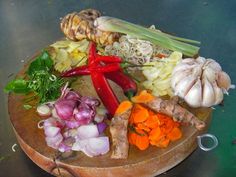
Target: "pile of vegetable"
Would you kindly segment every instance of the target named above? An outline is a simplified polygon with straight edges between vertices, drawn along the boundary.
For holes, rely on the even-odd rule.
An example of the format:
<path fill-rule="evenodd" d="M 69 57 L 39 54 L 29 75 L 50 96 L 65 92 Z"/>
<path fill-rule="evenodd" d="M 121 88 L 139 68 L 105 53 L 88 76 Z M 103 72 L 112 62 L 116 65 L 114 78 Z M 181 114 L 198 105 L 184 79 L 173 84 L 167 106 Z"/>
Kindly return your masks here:
<path fill-rule="evenodd" d="M 175 67 L 182 59 L 182 53 L 178 52 L 173 52 L 168 58 L 164 58 L 161 60 L 150 62 L 145 63 L 145 64 L 142 68 L 142 72 L 145 77 L 148 80 L 146 80 L 142 83 L 145 88 L 151 91 L 153 95 L 158 96 L 164 96 L 166 95 L 173 96 L 173 93 L 170 82 L 172 76 L 172 72 Z M 151 68 L 150 65 L 154 65 Z M 147 67 L 144 66 L 147 65 Z"/>
<path fill-rule="evenodd" d="M 91 157 L 107 153 L 109 150 L 109 141 L 108 137 L 103 135 L 107 125 L 104 121 L 106 118 L 106 111 L 98 111 L 100 103 L 97 99 L 92 97 L 82 96 L 78 93 L 69 89 L 66 85 L 62 90 L 61 97 L 54 102 L 49 104 L 48 109 L 44 108 L 44 112 L 41 110 L 40 115 L 44 115 L 51 116 L 43 121 L 43 126 L 46 138 L 46 142 L 48 146 L 63 152 L 74 150 L 75 151 L 81 151 L 90 157 Z"/>
<path fill-rule="evenodd" d="M 57 99 L 60 95 L 60 89 L 63 85 L 65 81 L 64 80 L 63 78 L 60 78 L 55 75 L 53 71 L 53 61 L 47 51 L 43 51 L 33 62 L 31 62 L 26 72 L 26 74 L 25 78 L 18 78 L 13 80 L 8 83 L 4 89 L 4 91 L 9 92 L 7 93 L 12 92 L 20 94 L 27 94 L 31 92 L 33 93 L 33 96 L 28 100 L 25 102 L 31 101 L 38 98 L 39 99 L 39 103 L 43 103 Z"/>
<path fill-rule="evenodd" d="M 33 93 L 31 98 L 27 101 L 37 99 L 38 103 L 36 111 L 43 119 L 43 126 L 38 126 L 44 129 L 45 139 L 48 146 L 61 152 L 74 151 L 81 151 L 90 157 L 101 155 L 111 151 L 111 158 L 118 159 L 128 159 L 129 144 L 136 146 L 139 150 L 145 150 L 151 145 L 163 148 L 168 147 L 169 143 L 179 140 L 182 136 L 182 124 L 194 126 L 198 130 L 202 130 L 206 124 L 185 108 L 180 105 L 177 98 L 182 98 L 190 107 L 209 107 L 219 104 L 223 99 L 223 94 L 228 92 L 229 88 L 234 88 L 229 77 L 215 60 L 201 57 L 193 58 L 198 55 L 200 42 L 173 36 L 162 32 L 154 27 L 147 28 L 115 18 L 102 16 L 98 10 L 88 9 L 78 13 L 74 12 L 65 16 L 61 22 L 61 29 L 68 39 L 58 41 L 51 45 L 34 60 L 30 64 L 23 78 L 17 78 L 9 82 L 4 91 L 25 94 Z M 98 98 L 80 95 L 77 91 L 69 87 L 65 77 L 72 77 L 78 79 L 86 75 L 90 77 Z M 121 102 L 112 89 L 108 80 L 116 83 L 123 91 L 127 99 Z M 109 121 L 110 138 L 105 131 L 107 125 Z M 170 96 L 170 99 L 164 99 L 160 96 Z M 31 105 L 24 105 L 26 109 Z M 136 68 L 135 71 L 129 68 Z M 148 90 L 141 90 L 143 87 Z"/>
<path fill-rule="evenodd" d="M 63 72 L 72 69 L 72 67 L 85 65 L 87 61 L 87 51 L 89 43 L 90 42 L 85 39 L 77 42 L 68 40 L 64 40 L 58 41 L 51 45 L 50 46 L 49 51 L 54 63 L 54 67 L 56 71 L 61 72 Z"/>
<path fill-rule="evenodd" d="M 139 104 L 135 104 L 130 117 L 129 120 L 129 130 L 128 137 L 129 143 L 134 145 L 140 149 L 140 150 L 144 150 L 148 148 L 150 144 L 161 148 L 165 148 L 169 145 L 170 141 L 175 141 L 181 138 L 182 137 L 182 133 L 179 127 L 180 125 L 179 123 L 174 121 L 171 117 L 159 113 L 155 113 Z"/>

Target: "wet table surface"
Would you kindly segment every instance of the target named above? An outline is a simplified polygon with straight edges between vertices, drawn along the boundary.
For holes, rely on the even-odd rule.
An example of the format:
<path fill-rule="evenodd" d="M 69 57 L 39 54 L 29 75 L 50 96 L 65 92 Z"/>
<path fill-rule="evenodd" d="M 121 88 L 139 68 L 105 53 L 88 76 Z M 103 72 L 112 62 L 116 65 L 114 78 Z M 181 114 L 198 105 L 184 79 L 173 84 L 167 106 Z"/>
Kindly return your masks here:
<path fill-rule="evenodd" d="M 220 63 L 223 68 L 231 77 L 232 83 L 236 83 L 236 1 L 232 0 L 223 1 L 217 0 L 178 0 L 131 0 L 127 1 L 123 0 L 85 0 L 81 1 L 77 0 L 60 1 L 54 0 L 44 0 L 40 1 L 34 0 L 19 0 L 15 1 L 11 0 L 0 0 L 0 90 L 1 101 L 0 122 L 0 176 L 9 177 L 47 177 L 52 176 L 45 172 L 32 162 L 22 151 L 19 146 L 15 147 L 16 152 L 13 152 L 11 148 L 13 144 L 17 143 L 9 119 L 7 107 L 7 95 L 2 91 L 5 85 L 23 66 L 26 61 L 37 51 L 63 36 L 59 26 L 60 18 L 72 11 L 79 11 L 86 8 L 95 8 L 101 11 L 103 14 L 116 17 L 147 26 L 154 24 L 160 29 L 176 35 L 198 40 L 202 42 L 201 46 L 200 55 L 215 59 Z M 233 144 L 233 140 L 236 139 L 236 94 L 235 90 L 231 90 L 229 96 L 225 96 L 224 102 L 224 106 L 217 106 L 213 112 L 213 118 L 208 132 L 216 135 L 219 141 L 219 146 L 211 152 L 205 152 L 198 149 L 192 153 L 189 157 L 177 166 L 163 174 L 159 177 L 167 177 L 176 176 L 207 177 L 236 176 L 236 144 Z"/>

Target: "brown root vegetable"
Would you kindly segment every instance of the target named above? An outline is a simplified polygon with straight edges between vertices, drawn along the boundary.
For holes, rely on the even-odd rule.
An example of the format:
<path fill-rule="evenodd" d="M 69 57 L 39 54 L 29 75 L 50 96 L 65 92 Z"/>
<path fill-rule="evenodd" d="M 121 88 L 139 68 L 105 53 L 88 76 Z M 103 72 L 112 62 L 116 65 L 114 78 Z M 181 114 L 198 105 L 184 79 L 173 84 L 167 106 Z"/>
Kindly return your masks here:
<path fill-rule="evenodd" d="M 112 153 L 111 158 L 116 159 L 126 159 L 128 156 L 129 144 L 127 136 L 128 122 L 131 112 L 132 107 L 132 103 L 128 101 L 123 101 L 118 108 L 116 113 L 114 117 L 112 118 L 110 126 L 110 131 L 112 139 Z"/>
<path fill-rule="evenodd" d="M 98 29 L 94 26 L 94 22 L 96 18 L 97 18 L 102 15 L 99 11 L 92 9 L 88 9 L 78 12 L 74 12 L 66 15 L 62 20 L 60 26 L 61 24 L 61 29 L 68 38 L 75 41 L 79 40 L 86 39 L 86 38 L 95 42 L 99 44 L 104 45 L 112 44 L 113 42 L 118 40 L 120 36 L 119 33 L 110 32 L 106 32 Z"/>
<path fill-rule="evenodd" d="M 158 97 L 153 97 L 152 99 L 146 100 L 147 99 L 142 100 L 139 98 L 143 98 L 150 97 L 151 94 L 144 90 L 139 95 L 132 98 L 132 101 L 136 103 L 141 103 L 145 106 L 151 109 L 156 112 L 165 114 L 171 117 L 176 121 L 185 123 L 189 123 L 192 125 L 193 125 L 199 130 L 203 129 L 205 126 L 205 122 L 199 119 L 193 114 L 183 107 L 177 103 L 177 101 L 172 99 L 170 100 L 164 100 Z"/>

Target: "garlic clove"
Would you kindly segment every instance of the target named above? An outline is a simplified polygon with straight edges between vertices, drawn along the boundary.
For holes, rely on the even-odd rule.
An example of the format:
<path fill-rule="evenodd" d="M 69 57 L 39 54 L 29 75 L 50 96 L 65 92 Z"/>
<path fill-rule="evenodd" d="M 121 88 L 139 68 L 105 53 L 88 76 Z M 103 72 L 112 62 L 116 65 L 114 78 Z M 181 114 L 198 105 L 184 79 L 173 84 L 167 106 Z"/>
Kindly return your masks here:
<path fill-rule="evenodd" d="M 175 87 L 179 82 L 180 81 L 182 80 L 190 74 L 190 72 L 188 71 L 182 71 L 184 72 L 180 71 L 174 74 L 175 75 L 172 74 L 171 82 L 171 86 L 174 90 Z"/>
<path fill-rule="evenodd" d="M 206 64 L 209 69 L 209 67 L 215 70 L 216 71 L 221 71 L 222 69 L 220 65 L 219 66 L 219 62 L 218 64 L 215 60 L 211 59 L 207 59 L 208 63 Z"/>
<path fill-rule="evenodd" d="M 184 98 L 184 99 L 190 106 L 195 107 L 199 107 L 201 106 L 202 98 L 202 87 L 200 79 L 196 79 L 198 80 L 196 82 L 188 92 Z"/>
<path fill-rule="evenodd" d="M 202 69 L 201 66 L 197 66 L 193 68 L 192 71 L 192 75 L 196 77 L 200 77 L 202 73 Z"/>
<path fill-rule="evenodd" d="M 203 78 L 202 83 L 203 81 L 203 88 L 202 93 L 203 91 L 202 106 L 205 107 L 212 107 L 210 106 L 214 105 L 215 101 L 215 95 L 214 90 L 212 86 L 212 85 L 207 78 Z"/>
<path fill-rule="evenodd" d="M 175 94 L 176 94 L 182 98 L 184 98 L 184 97 L 192 87 L 195 83 L 196 81 L 196 77 L 194 77 L 191 75 L 186 75 L 188 76 L 179 81 L 175 88 Z"/>
<path fill-rule="evenodd" d="M 191 64 L 195 63 L 195 59 L 191 58 L 188 58 L 184 59 L 181 61 L 182 63 Z"/>
<path fill-rule="evenodd" d="M 200 64 L 204 64 L 206 61 L 207 60 L 203 57 L 201 57 L 199 56 L 196 60 L 197 63 Z"/>
<path fill-rule="evenodd" d="M 215 70 L 209 67 L 207 68 L 203 71 L 203 78 L 207 78 L 211 83 L 214 82 L 215 82 L 216 78 L 216 74 Z"/>
<path fill-rule="evenodd" d="M 224 88 L 227 92 L 230 88 L 231 86 L 231 80 L 228 74 L 222 71 L 218 73 L 217 82 L 217 83 L 220 88 Z"/>
<path fill-rule="evenodd" d="M 212 85 L 214 90 L 215 100 L 214 105 L 216 105 L 222 102 L 223 98 L 223 91 L 218 87 L 216 82 L 213 82 Z"/>
<path fill-rule="evenodd" d="M 174 74 L 178 72 L 183 72 L 189 70 L 193 70 L 191 69 L 198 66 L 194 64 L 193 65 L 185 64 L 181 64 L 183 63 L 179 64 L 176 66 L 172 72 L 172 74 Z"/>

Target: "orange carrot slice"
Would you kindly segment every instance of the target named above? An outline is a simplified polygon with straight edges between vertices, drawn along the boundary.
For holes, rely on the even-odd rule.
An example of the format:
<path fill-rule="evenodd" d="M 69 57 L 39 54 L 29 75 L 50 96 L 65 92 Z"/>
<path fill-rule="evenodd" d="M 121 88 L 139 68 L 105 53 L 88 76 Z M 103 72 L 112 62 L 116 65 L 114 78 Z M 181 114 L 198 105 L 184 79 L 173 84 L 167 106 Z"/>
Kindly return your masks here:
<path fill-rule="evenodd" d="M 155 98 L 154 96 L 147 92 L 147 90 L 144 90 L 140 92 L 140 94 L 131 98 L 132 102 L 137 103 L 145 103 L 151 101 Z"/>
<path fill-rule="evenodd" d="M 160 139 L 162 135 L 162 133 L 160 127 L 155 127 L 157 128 L 152 129 L 150 133 L 149 134 L 149 139 L 153 141 L 156 141 Z"/>
<path fill-rule="evenodd" d="M 128 135 L 128 140 L 130 144 L 135 145 L 136 144 L 137 134 L 133 132 L 129 132 Z"/>
<path fill-rule="evenodd" d="M 138 134 L 137 133 L 136 144 L 135 144 L 140 150 L 144 150 L 148 148 L 149 146 L 149 139 L 147 135 L 143 130 L 138 129 L 136 130 Z"/>
<path fill-rule="evenodd" d="M 142 123 L 138 123 L 137 126 L 138 129 L 141 129 L 147 132 L 150 132 L 151 129 L 146 126 Z"/>
<path fill-rule="evenodd" d="M 182 136 L 182 132 L 181 131 L 178 127 L 174 127 L 171 132 L 167 134 L 167 137 L 172 141 L 174 141 L 180 139 Z"/>
<path fill-rule="evenodd" d="M 121 102 L 116 111 L 115 114 L 122 114 L 123 113 L 132 107 L 132 103 L 131 102 L 126 100 L 126 101 Z"/>
<path fill-rule="evenodd" d="M 132 112 L 133 116 L 133 122 L 136 123 L 144 122 L 149 116 L 148 110 L 142 106 L 138 104 L 136 104 Z"/>

